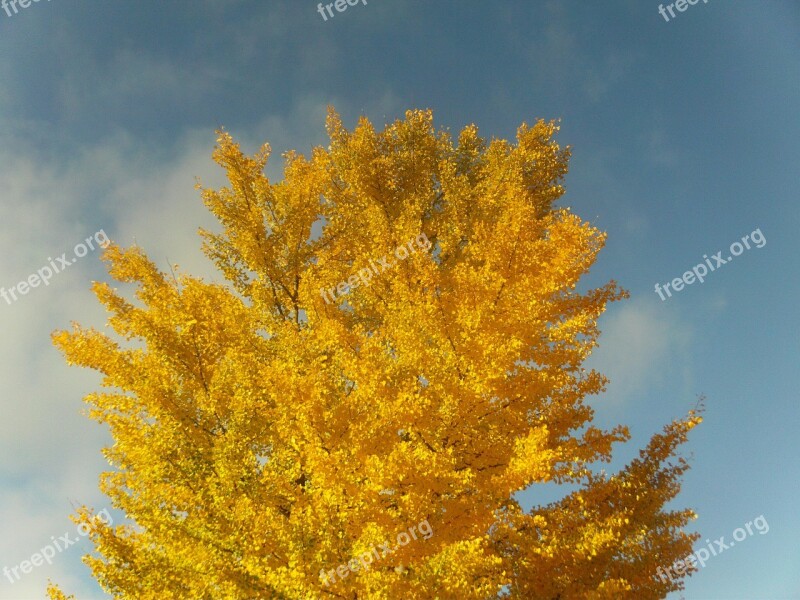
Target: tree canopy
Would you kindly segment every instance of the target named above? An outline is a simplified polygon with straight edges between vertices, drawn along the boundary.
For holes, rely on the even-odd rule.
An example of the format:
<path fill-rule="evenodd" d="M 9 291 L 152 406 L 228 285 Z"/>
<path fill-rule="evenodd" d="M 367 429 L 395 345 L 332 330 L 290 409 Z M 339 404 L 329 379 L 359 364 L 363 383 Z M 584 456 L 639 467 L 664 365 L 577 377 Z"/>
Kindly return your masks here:
<path fill-rule="evenodd" d="M 465 127 L 454 141 L 447 131 L 435 130 L 431 111 L 412 110 L 380 132 L 363 116 L 351 132 L 331 108 L 326 122 L 331 146 L 313 148 L 309 157 L 287 151 L 282 181 L 272 182 L 265 174 L 269 145 L 250 157 L 222 130 L 213 157 L 226 171 L 230 184 L 220 190 L 201 188 L 202 199 L 222 225 L 218 232 L 202 231 L 203 248 L 225 279 L 220 283 L 162 272 L 140 248 L 112 245 L 103 253 L 114 281 L 136 284 L 135 298 L 126 298 L 107 282 L 93 284 L 115 336 L 77 325 L 52 337 L 69 362 L 104 374 L 102 391 L 87 396 L 91 417 L 109 427 L 115 443 L 103 451 L 112 468 L 101 476 L 101 489 L 128 520 L 112 525 L 97 522 L 85 508 L 74 519 L 91 524 L 96 553 L 85 558 L 103 589 L 116 598 L 145 599 L 345 598 L 538 599 L 660 598 L 683 585 L 680 579 L 662 581 L 656 569 L 688 554 L 696 535 L 685 532 L 692 510 L 667 510 L 689 465 L 676 451 L 701 418 L 696 410 L 664 427 L 626 468 L 611 475 L 597 467 L 611 460 L 613 444 L 631 438 L 626 427 L 598 430 L 588 398 L 605 390 L 605 376 L 581 365 L 598 343 L 597 320 L 609 303 L 628 296 L 614 281 L 582 293 L 577 286 L 602 249 L 606 235 L 557 203 L 571 152 L 556 143 L 557 122 L 519 126 L 515 142 L 482 139 L 474 125 Z M 517 492 L 546 483 L 570 486 L 561 500 L 522 510 Z M 53 586 L 51 598 L 65 597 Z"/>

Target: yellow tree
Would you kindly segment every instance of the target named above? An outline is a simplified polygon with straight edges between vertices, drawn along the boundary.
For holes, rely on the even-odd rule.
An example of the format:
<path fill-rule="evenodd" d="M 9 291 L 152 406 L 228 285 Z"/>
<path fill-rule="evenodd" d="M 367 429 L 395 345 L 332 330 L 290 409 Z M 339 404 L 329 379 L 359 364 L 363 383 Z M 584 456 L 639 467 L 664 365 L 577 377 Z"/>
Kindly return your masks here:
<path fill-rule="evenodd" d="M 95 283 L 94 291 L 109 312 L 114 338 L 89 327 L 54 333 L 54 342 L 71 362 L 103 373 L 103 391 L 86 396 L 92 418 L 107 424 L 116 442 L 104 451 L 112 469 L 101 476 L 101 489 L 129 521 L 113 526 L 97 522 L 86 508 L 73 518 L 90 526 L 96 553 L 85 559 L 102 587 L 115 597 L 135 599 L 364 598 L 488 599 L 659 598 L 683 585 L 680 577 L 660 578 L 657 569 L 687 555 L 696 536 L 683 530 L 694 515 L 690 510 L 666 510 L 688 465 L 676 452 L 701 417 L 695 412 L 666 426 L 626 469 L 609 476 L 597 466 L 610 460 L 612 444 L 630 439 L 625 426 L 606 431 L 591 426 L 593 411 L 585 399 L 604 390 L 605 377 L 581 365 L 598 342 L 597 320 L 607 303 L 627 296 L 614 282 L 581 294 L 575 288 L 603 246 L 604 234 L 556 204 L 570 153 L 554 141 L 557 125 L 543 121 L 519 127 L 515 143 L 482 140 L 475 126 L 465 127 L 455 143 L 447 132 L 434 130 L 431 111 L 411 111 L 379 133 L 365 117 L 349 132 L 331 108 L 326 124 L 331 146 L 314 148 L 309 158 L 287 151 L 283 181 L 272 183 L 264 174 L 270 146 L 249 157 L 222 131 L 213 157 L 227 172 L 230 185 L 220 190 L 202 189 L 203 201 L 222 223 L 219 233 L 201 231 L 204 250 L 225 277 L 225 285 L 161 272 L 139 248 L 108 247 L 104 255 L 114 280 L 136 284 L 136 300 L 127 300 L 107 283 Z M 562 500 L 524 511 L 515 499 L 519 491 L 544 483 L 572 485 Z"/>

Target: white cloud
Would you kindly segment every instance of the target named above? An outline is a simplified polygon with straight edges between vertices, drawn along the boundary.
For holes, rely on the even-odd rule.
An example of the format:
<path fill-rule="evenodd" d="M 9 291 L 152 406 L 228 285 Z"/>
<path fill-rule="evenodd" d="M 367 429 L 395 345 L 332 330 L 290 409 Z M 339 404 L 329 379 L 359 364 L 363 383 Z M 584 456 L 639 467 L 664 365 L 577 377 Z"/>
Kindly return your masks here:
<path fill-rule="evenodd" d="M 644 393 L 652 386 L 663 384 L 667 374 L 677 367 L 683 374 L 684 370 L 679 363 L 691 340 L 691 331 L 689 327 L 677 319 L 667 308 L 646 300 L 632 299 L 611 306 L 607 314 L 600 321 L 601 334 L 599 340 L 599 346 L 587 361 L 586 366 L 591 367 L 606 375 L 610 380 L 603 398 L 618 404 Z"/>

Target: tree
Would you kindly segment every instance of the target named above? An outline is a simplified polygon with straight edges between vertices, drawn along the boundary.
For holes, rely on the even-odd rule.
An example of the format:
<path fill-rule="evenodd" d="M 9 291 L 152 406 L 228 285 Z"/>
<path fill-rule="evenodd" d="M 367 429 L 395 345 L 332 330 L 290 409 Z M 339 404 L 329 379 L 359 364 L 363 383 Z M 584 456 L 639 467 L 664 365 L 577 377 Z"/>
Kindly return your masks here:
<path fill-rule="evenodd" d="M 446 132 L 434 130 L 431 111 L 411 111 L 379 133 L 365 117 L 349 132 L 331 108 L 326 122 L 331 146 L 313 148 L 310 158 L 287 151 L 283 181 L 272 184 L 264 174 L 269 145 L 249 158 L 226 132 L 220 132 L 213 158 L 227 171 L 230 187 L 202 190 L 203 201 L 222 223 L 221 233 L 201 232 L 204 250 L 225 277 L 225 285 L 161 272 L 138 247 L 110 246 L 103 255 L 114 280 L 136 284 L 136 303 L 103 282 L 92 288 L 111 315 L 109 323 L 120 339 L 77 325 L 52 337 L 69 362 L 103 372 L 103 392 L 87 395 L 91 417 L 108 425 L 116 443 L 103 451 L 113 469 L 101 476 L 101 489 L 131 522 L 114 526 L 96 522 L 85 508 L 74 519 L 90 524 L 97 554 L 85 558 L 102 587 L 115 597 L 136 599 L 307 598 L 659 598 L 683 585 L 680 577 L 662 581 L 656 569 L 688 554 L 697 535 L 683 531 L 694 513 L 664 508 L 677 495 L 687 463 L 676 451 L 701 418 L 696 410 L 669 425 L 623 470 L 610 476 L 595 467 L 611 459 L 612 444 L 630 439 L 626 426 L 607 431 L 591 426 L 594 412 L 585 399 L 604 390 L 606 378 L 581 366 L 598 341 L 597 319 L 608 303 L 628 296 L 614 281 L 581 294 L 575 288 L 604 244 L 605 235 L 556 203 L 570 154 L 553 140 L 558 125 L 542 121 L 519 127 L 515 144 L 480 139 L 476 126 L 463 128 L 455 144 Z M 523 511 L 514 494 L 546 482 L 573 486 L 560 501 Z"/>

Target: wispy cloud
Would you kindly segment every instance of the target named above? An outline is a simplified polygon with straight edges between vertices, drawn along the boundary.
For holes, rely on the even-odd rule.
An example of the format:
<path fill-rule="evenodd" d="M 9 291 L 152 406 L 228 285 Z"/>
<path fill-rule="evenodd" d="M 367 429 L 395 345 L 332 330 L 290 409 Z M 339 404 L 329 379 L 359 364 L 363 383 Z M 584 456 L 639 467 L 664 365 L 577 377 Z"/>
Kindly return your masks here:
<path fill-rule="evenodd" d="M 600 321 L 601 334 L 598 347 L 587 362 L 587 366 L 594 368 L 607 376 L 610 380 L 604 399 L 616 404 L 621 404 L 645 393 L 649 387 L 664 383 L 665 374 L 676 368 L 682 368 L 678 360 L 690 343 L 692 336 L 691 327 L 650 301 L 636 298 L 610 308 L 608 313 Z"/>

